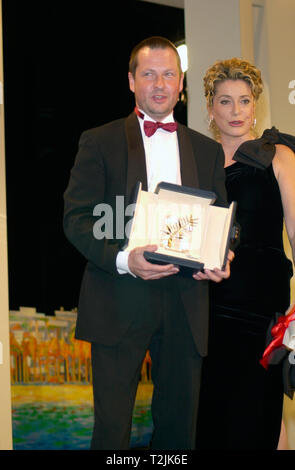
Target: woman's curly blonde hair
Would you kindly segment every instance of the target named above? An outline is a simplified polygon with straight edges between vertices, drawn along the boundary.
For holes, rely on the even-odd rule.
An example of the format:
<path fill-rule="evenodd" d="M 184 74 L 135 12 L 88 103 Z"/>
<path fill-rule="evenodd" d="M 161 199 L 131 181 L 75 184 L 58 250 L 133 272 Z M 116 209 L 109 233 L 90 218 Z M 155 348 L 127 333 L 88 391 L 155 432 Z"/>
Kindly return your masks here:
<path fill-rule="evenodd" d="M 245 80 L 250 87 L 255 101 L 257 101 L 263 89 L 263 84 L 260 70 L 253 65 L 246 61 L 235 57 L 231 59 L 218 61 L 210 67 L 208 69 L 203 79 L 204 83 L 204 90 L 207 103 L 211 108 L 213 102 L 213 98 L 216 92 L 216 87 L 218 83 L 227 80 Z"/>

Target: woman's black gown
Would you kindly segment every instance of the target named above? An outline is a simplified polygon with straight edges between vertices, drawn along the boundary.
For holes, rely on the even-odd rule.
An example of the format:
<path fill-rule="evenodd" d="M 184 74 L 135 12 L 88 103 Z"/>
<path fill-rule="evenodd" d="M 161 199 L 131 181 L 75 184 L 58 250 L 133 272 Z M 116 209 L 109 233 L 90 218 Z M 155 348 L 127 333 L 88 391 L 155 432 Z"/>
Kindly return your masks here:
<path fill-rule="evenodd" d="M 290 304 L 290 279 L 292 275 L 292 263 L 286 258 L 283 248 L 282 234 L 283 224 L 283 211 L 278 184 L 273 172 L 272 161 L 275 154 L 275 143 L 286 144 L 295 151 L 295 138 L 279 132 L 274 128 L 265 131 L 260 139 L 244 142 L 235 154 L 235 163 L 225 169 L 228 198 L 228 202 L 237 201 L 237 220 L 241 227 L 240 243 L 235 253 L 235 258 L 231 265 L 231 277 L 219 284 L 211 283 L 210 300 L 211 304 L 209 346 L 209 353 L 204 362 L 197 431 L 196 449 L 209 449 L 237 450 L 270 449 L 277 449 L 281 425 L 283 396 L 282 370 L 280 365 L 272 366 L 266 371 L 259 363 L 266 345 L 266 333 L 271 320 L 276 312 L 284 314 Z"/>

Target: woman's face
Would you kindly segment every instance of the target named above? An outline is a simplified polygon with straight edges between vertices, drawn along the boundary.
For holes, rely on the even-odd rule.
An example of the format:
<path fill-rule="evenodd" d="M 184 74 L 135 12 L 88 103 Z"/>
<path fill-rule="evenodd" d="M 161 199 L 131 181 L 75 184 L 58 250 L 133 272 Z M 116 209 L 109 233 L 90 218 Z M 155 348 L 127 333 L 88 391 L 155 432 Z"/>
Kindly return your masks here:
<path fill-rule="evenodd" d="M 255 101 L 249 85 L 243 79 L 231 80 L 229 79 L 219 83 L 216 87 L 216 92 L 213 98 L 212 107 L 208 107 L 209 115 L 213 117 L 216 124 L 220 132 L 221 137 L 245 137 L 246 139 L 251 137 L 251 126 L 253 125 L 255 109 Z"/>

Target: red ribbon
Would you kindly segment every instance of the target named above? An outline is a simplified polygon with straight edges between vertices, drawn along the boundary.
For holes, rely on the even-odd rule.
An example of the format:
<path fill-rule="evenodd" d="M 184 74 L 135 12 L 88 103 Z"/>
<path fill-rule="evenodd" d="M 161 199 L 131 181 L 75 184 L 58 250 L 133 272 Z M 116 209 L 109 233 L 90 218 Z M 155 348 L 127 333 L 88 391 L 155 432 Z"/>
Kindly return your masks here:
<path fill-rule="evenodd" d="M 285 315 L 279 317 L 276 324 L 272 327 L 271 332 L 272 337 L 274 338 L 266 348 L 260 361 L 261 365 L 266 369 L 268 369 L 269 361 L 269 357 L 274 350 L 282 346 L 282 343 L 285 332 L 290 322 L 295 320 L 295 304 L 289 313 Z"/>
<path fill-rule="evenodd" d="M 153 135 L 156 131 L 158 128 L 162 128 L 167 131 L 169 132 L 173 132 L 177 130 L 177 123 L 175 122 L 164 123 L 160 122 L 156 122 L 144 120 L 144 128 L 145 134 L 149 137 Z M 137 107 L 136 106 L 135 111 L 135 112 L 140 118 L 144 119 L 144 115 L 139 111 Z"/>

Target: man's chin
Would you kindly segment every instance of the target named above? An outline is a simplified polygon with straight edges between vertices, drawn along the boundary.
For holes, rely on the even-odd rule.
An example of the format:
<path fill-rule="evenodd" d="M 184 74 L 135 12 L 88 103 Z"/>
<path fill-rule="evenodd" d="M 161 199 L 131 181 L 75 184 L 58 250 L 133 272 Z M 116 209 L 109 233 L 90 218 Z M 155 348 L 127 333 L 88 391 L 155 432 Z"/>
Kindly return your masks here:
<path fill-rule="evenodd" d="M 157 121 L 161 121 L 162 120 L 172 112 L 173 111 L 169 108 L 168 110 L 167 108 L 163 109 L 159 109 L 159 106 L 156 110 L 154 106 L 153 109 L 150 109 L 146 111 L 149 116 L 153 119 Z"/>

